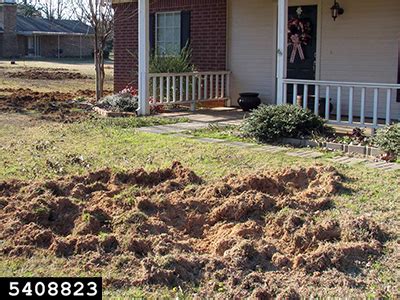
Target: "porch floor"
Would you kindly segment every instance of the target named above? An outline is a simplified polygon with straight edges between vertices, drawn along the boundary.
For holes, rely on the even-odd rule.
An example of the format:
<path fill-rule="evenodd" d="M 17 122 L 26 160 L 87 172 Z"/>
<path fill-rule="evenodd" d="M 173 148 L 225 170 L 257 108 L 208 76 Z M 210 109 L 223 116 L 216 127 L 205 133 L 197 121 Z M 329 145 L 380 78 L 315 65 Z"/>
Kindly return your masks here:
<path fill-rule="evenodd" d="M 167 117 L 184 117 L 188 118 L 191 122 L 206 123 L 218 123 L 222 125 L 238 125 L 242 122 L 245 117 L 247 113 L 242 111 L 243 110 L 233 107 L 218 107 L 216 108 L 198 109 L 195 111 L 183 111 L 165 112 L 160 114 L 160 116 Z"/>

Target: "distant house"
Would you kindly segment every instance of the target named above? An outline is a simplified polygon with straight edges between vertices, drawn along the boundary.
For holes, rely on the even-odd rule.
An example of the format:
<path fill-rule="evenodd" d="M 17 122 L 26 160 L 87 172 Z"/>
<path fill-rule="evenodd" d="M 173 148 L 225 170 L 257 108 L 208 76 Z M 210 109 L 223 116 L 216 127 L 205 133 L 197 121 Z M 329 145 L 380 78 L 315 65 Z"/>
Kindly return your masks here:
<path fill-rule="evenodd" d="M 14 0 L 0 0 L 0 56 L 5 58 L 12 57 L 84 57 L 91 56 L 93 52 L 93 31 L 91 27 L 79 21 L 69 20 L 46 19 L 38 17 L 30 17 L 22 16 L 17 14 L 17 6 Z"/>

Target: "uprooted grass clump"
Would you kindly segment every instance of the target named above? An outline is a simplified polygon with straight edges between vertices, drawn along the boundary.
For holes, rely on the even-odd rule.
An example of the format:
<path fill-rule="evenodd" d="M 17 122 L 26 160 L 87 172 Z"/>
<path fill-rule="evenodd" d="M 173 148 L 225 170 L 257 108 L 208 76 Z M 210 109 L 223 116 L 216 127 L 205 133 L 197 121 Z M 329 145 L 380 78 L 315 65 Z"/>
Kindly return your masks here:
<path fill-rule="evenodd" d="M 70 72 L 64 69 L 45 69 L 41 68 L 35 69 L 27 68 L 23 71 L 18 71 L 10 72 L 6 73 L 6 76 L 12 78 L 19 78 L 33 80 L 56 80 L 77 79 L 75 80 L 82 79 L 91 79 L 91 76 L 84 75 L 78 72 Z"/>
<path fill-rule="evenodd" d="M 109 265 L 123 275 L 107 277 L 104 282 L 107 287 L 119 288 L 137 286 L 157 287 L 198 286 L 197 295 L 208 297 L 222 291 L 229 297 L 289 297 L 310 296 L 303 288 L 311 285 L 324 286 L 343 285 L 356 289 L 364 286 L 362 279 L 354 280 L 353 275 L 361 272 L 366 264 L 382 255 L 388 235 L 377 224 L 365 217 L 344 217 L 339 220 L 328 218 L 326 212 L 333 208 L 331 198 L 340 188 L 341 178 L 333 168 L 318 166 L 306 169 L 287 169 L 280 172 L 267 172 L 245 176 L 231 175 L 215 183 L 207 184 L 194 173 L 177 162 L 170 168 L 150 172 L 140 169 L 124 172 L 116 172 L 106 169 L 80 176 L 61 178 L 55 181 L 37 182 L 12 181 L 0 182 L 0 238 L 4 241 L 1 246 L 2 254 L 11 257 L 32 257 L 43 254 L 69 258 L 65 267 L 85 263 L 85 268 L 100 272 Z"/>

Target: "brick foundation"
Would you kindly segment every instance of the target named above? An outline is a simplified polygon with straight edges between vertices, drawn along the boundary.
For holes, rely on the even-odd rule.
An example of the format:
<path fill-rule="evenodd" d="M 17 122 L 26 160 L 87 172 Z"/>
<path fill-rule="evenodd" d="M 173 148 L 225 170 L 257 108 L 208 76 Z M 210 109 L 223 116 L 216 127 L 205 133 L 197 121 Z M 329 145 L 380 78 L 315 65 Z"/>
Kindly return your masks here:
<path fill-rule="evenodd" d="M 158 0 L 150 5 L 150 13 L 165 11 L 191 11 L 191 37 L 192 59 L 193 63 L 199 71 L 217 71 L 226 69 L 226 43 L 227 9 L 227 0 Z M 137 59 L 138 37 L 137 2 L 131 3 L 114 4 L 115 16 L 114 45 L 114 54 L 115 58 L 114 67 L 114 90 L 119 91 L 129 84 L 137 88 Z"/>

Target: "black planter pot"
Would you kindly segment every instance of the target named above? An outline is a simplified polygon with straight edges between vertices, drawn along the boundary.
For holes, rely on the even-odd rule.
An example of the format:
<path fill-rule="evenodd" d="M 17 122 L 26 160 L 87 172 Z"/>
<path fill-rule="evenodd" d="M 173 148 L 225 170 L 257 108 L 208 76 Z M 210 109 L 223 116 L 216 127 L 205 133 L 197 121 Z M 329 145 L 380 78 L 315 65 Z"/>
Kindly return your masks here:
<path fill-rule="evenodd" d="M 248 93 L 240 93 L 240 98 L 238 99 L 238 103 L 241 108 L 244 110 L 242 111 L 249 111 L 258 108 L 258 107 L 261 103 L 261 99 L 257 96 L 259 96 L 259 93 L 252 93 L 246 92 Z"/>

